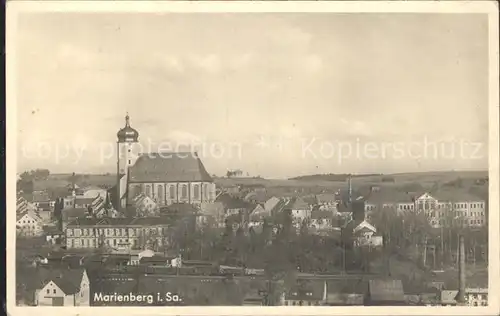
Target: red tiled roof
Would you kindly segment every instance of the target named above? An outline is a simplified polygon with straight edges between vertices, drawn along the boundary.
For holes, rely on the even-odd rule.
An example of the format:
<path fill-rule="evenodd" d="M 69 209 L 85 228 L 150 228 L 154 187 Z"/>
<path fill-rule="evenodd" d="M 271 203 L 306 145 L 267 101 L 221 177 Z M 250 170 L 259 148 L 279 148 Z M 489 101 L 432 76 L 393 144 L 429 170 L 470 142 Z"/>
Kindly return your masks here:
<path fill-rule="evenodd" d="M 192 153 L 151 153 L 140 156 L 134 165 L 130 169 L 130 182 L 180 182 L 197 181 L 212 182 L 213 180 L 206 170 L 201 160 Z"/>

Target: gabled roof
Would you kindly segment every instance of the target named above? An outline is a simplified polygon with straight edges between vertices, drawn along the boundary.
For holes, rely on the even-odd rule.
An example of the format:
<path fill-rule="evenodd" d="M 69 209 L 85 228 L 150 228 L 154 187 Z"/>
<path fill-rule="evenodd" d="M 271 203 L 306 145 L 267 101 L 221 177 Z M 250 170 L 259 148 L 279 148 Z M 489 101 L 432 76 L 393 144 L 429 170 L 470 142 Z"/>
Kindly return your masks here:
<path fill-rule="evenodd" d="M 252 191 L 245 195 L 244 200 L 249 201 L 254 201 L 260 203 L 265 203 L 267 200 L 267 193 L 264 191 Z"/>
<path fill-rule="evenodd" d="M 26 215 L 30 217 L 31 219 L 36 221 L 38 222 L 42 220 L 40 216 L 37 211 L 29 210 L 25 210 L 25 211 L 17 213 L 16 215 L 16 219 L 17 221 L 21 219 Z"/>
<path fill-rule="evenodd" d="M 202 214 L 206 215 L 217 216 L 222 215 L 224 212 L 224 207 L 223 203 L 219 202 L 210 203 L 204 202 L 200 204 L 200 210 Z"/>
<path fill-rule="evenodd" d="M 182 182 L 195 181 L 212 182 L 213 180 L 196 154 L 187 152 L 188 153 L 152 153 L 141 155 L 130 169 L 129 173 L 130 175 L 129 182 Z"/>
<path fill-rule="evenodd" d="M 280 200 L 279 198 L 273 196 L 264 203 L 264 207 L 266 211 L 273 211 L 275 207 L 279 204 Z"/>
<path fill-rule="evenodd" d="M 446 304 L 456 304 L 457 302 L 456 298 L 458 294 L 458 290 L 444 290 L 442 291 L 441 292 L 441 303 Z"/>
<path fill-rule="evenodd" d="M 140 262 L 141 263 L 156 263 L 160 262 L 161 263 L 165 263 L 169 262 L 170 258 L 167 258 L 163 256 L 157 255 L 156 254 L 150 257 L 141 257 Z"/>
<path fill-rule="evenodd" d="M 477 202 L 484 201 L 484 199 L 480 197 L 465 190 L 453 189 L 439 189 L 428 193 L 440 202 Z"/>
<path fill-rule="evenodd" d="M 88 215 L 88 211 L 87 208 L 68 208 L 62 210 L 62 216 L 64 221 L 65 221 L 77 218 L 83 218 L 87 216 Z"/>
<path fill-rule="evenodd" d="M 319 202 L 318 201 L 316 196 L 305 196 L 301 197 L 302 200 L 309 205 L 315 205 Z"/>
<path fill-rule="evenodd" d="M 365 228 L 375 233 L 377 232 L 376 228 L 365 220 L 360 223 L 354 228 L 353 232 L 356 232 L 362 230 L 364 228 Z"/>
<path fill-rule="evenodd" d="M 79 268 L 75 269 L 61 268 L 57 268 L 51 267 L 49 268 L 40 268 L 37 270 L 37 274 L 32 285 L 34 289 L 41 289 L 51 281 L 57 285 L 66 295 L 74 294 L 80 291 L 80 285 L 82 281 L 85 269 Z"/>
<path fill-rule="evenodd" d="M 323 193 L 322 194 L 318 194 L 316 197 L 319 204 L 328 203 L 336 203 L 336 202 L 338 198 L 335 194 Z"/>
<path fill-rule="evenodd" d="M 291 204 L 291 208 L 294 210 L 308 210 L 310 209 L 309 204 L 304 201 L 305 200 L 299 197 L 295 197 L 297 198 L 293 198 Z"/>
<path fill-rule="evenodd" d="M 46 202 L 50 201 L 50 198 L 48 193 L 46 192 L 34 192 L 32 196 L 32 202 Z"/>
<path fill-rule="evenodd" d="M 332 219 L 333 217 L 333 212 L 326 210 L 313 210 L 311 213 L 311 219 Z"/>

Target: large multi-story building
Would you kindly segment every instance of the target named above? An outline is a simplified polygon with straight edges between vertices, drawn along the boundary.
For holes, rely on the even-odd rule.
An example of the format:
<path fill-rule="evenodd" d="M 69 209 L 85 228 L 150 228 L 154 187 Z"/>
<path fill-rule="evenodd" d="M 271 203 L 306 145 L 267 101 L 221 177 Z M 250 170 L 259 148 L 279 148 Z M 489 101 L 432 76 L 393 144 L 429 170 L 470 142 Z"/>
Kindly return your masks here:
<path fill-rule="evenodd" d="M 395 210 L 400 214 L 423 211 L 427 215 L 430 225 L 435 228 L 447 227 L 451 225 L 466 227 L 481 227 L 486 225 L 486 202 L 482 199 L 466 192 L 459 192 L 451 189 L 447 189 L 429 193 L 414 194 L 406 192 L 400 192 L 393 190 L 389 191 L 385 190 L 372 191 L 368 196 L 365 203 L 365 214 L 368 219 L 373 212 L 385 209 L 391 208 Z"/>
<path fill-rule="evenodd" d="M 165 246 L 168 240 L 168 228 L 171 227 L 171 219 L 160 217 L 146 217 L 142 218 L 105 218 L 101 219 L 85 218 L 80 218 L 73 221 L 66 226 L 65 232 L 67 249 L 82 248 L 90 248 L 96 249 L 102 247 L 121 249 L 142 249 L 148 246 L 156 246 L 160 247 Z"/>
<path fill-rule="evenodd" d="M 178 203 L 200 204 L 206 202 L 214 202 L 216 195 L 216 188 L 212 178 L 206 170 L 197 153 L 192 152 L 178 153 L 165 152 L 151 153 L 143 153 L 139 141 L 139 133 L 130 126 L 129 117 L 127 114 L 124 127 L 117 134 L 118 140 L 117 144 L 118 156 L 117 163 L 119 203 L 122 208 L 133 203 L 134 198 L 142 193 L 151 198 L 160 206 Z"/>

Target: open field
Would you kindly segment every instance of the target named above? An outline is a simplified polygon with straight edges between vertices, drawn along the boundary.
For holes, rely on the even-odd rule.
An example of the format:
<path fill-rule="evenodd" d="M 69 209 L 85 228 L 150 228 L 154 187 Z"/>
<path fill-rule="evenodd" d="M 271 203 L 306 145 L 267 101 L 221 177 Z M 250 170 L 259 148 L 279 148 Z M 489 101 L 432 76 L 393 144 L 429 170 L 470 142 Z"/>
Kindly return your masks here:
<path fill-rule="evenodd" d="M 360 186 L 374 184 L 385 186 L 398 186 L 417 183 L 424 187 L 433 185 L 437 182 L 441 184 L 461 178 L 465 183 L 470 182 L 471 184 L 476 180 L 486 178 L 488 175 L 487 171 L 450 171 L 448 172 L 433 172 L 411 173 L 404 173 L 384 175 L 377 175 L 357 176 L 352 178 L 352 182 L 353 186 Z M 265 179 L 261 178 L 215 178 L 216 183 L 222 186 L 239 185 L 262 185 L 266 187 L 323 187 L 336 188 L 345 187 L 345 181 L 330 181 L 318 179 L 310 180 Z M 388 177 L 393 178 L 395 182 L 382 182 L 382 179 Z"/>
<path fill-rule="evenodd" d="M 430 187 L 437 183 L 441 184 L 461 178 L 466 187 L 473 184 L 476 179 L 485 179 L 488 175 L 488 171 L 444 171 L 442 172 L 402 173 L 397 174 L 357 176 L 352 179 L 353 186 L 375 185 L 386 186 L 402 186 L 417 183 L 424 187 Z M 214 179 L 217 185 L 221 186 L 242 185 L 252 186 L 257 185 L 267 187 L 282 187 L 297 188 L 320 187 L 334 189 L 345 187 L 345 181 L 331 181 L 319 179 L 309 180 L 268 179 L 262 178 L 225 178 L 219 177 Z M 116 175 L 112 174 L 87 174 L 83 175 L 77 175 L 77 184 L 92 185 L 110 185 L 116 183 Z M 48 180 L 66 180 L 70 178 L 72 174 L 51 174 Z M 389 177 L 395 180 L 393 182 L 383 182 L 382 179 Z"/>

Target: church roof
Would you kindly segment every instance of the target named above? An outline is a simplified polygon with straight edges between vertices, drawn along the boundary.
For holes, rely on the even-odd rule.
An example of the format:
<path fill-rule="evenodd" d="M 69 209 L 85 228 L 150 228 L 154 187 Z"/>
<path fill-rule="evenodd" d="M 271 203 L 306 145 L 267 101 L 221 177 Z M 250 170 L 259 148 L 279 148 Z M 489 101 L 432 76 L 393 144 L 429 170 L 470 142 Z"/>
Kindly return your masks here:
<path fill-rule="evenodd" d="M 135 163 L 130 169 L 130 182 L 192 182 L 196 181 L 211 182 L 213 181 L 211 177 L 206 170 L 203 164 L 197 155 L 193 153 L 148 153 L 140 156 Z"/>

